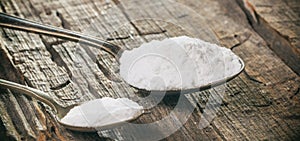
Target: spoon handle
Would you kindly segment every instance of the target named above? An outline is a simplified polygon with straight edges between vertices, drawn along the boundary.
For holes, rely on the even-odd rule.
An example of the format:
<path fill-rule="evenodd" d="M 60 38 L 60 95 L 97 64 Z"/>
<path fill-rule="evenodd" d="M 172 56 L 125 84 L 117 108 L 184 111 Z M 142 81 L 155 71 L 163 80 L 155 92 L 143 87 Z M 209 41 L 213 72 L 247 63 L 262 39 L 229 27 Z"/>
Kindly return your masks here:
<path fill-rule="evenodd" d="M 48 105 L 52 108 L 57 112 L 57 109 L 59 109 L 63 106 L 58 105 L 55 101 L 44 92 L 41 91 L 33 88 L 16 83 L 9 81 L 1 79 L 0 80 L 0 86 L 19 92 L 28 96 L 33 97 L 42 102 L 43 102 Z"/>
<path fill-rule="evenodd" d="M 106 51 L 118 59 L 119 59 L 118 54 L 120 55 L 123 51 L 119 46 L 113 44 L 100 39 L 79 33 L 64 29 L 47 25 L 45 25 L 35 22 L 8 15 L 3 13 L 0 13 L 0 26 L 3 27 L 7 28 L 20 30 L 35 33 L 53 36 L 56 37 L 76 42 L 84 43 L 93 47 L 102 49 Z"/>

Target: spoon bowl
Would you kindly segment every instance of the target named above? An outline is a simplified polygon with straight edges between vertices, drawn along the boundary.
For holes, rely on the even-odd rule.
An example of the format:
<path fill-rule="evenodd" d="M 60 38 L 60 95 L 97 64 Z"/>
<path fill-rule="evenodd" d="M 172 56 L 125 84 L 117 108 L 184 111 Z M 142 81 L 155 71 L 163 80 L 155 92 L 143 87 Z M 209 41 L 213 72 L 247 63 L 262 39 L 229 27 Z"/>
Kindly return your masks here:
<path fill-rule="evenodd" d="M 142 93 L 161 94 L 159 95 L 164 94 L 169 95 L 186 94 L 196 92 L 203 91 L 211 88 L 214 87 L 218 86 L 230 81 L 236 77 L 241 73 L 242 73 L 245 68 L 245 65 L 242 59 L 239 58 L 239 62 L 241 66 L 240 67 L 238 72 L 237 70 L 237 73 L 231 75 L 224 78 L 220 80 L 216 80 L 212 82 L 205 84 L 195 88 L 184 89 L 168 90 L 164 91 L 160 90 L 151 90 L 151 91 L 144 89 L 138 88 L 132 85 L 131 86 L 137 89 Z"/>
<path fill-rule="evenodd" d="M 28 96 L 33 97 L 49 106 L 53 109 L 55 113 L 54 117 L 56 121 L 68 129 L 76 131 L 85 132 L 92 132 L 116 127 L 133 120 L 137 118 L 143 114 L 144 110 L 139 111 L 141 112 L 135 112 L 135 114 L 127 118 L 127 120 L 119 120 L 115 122 L 101 126 L 94 126 L 96 127 L 88 126 L 81 126 L 68 124 L 62 121 L 61 119 L 65 117 L 70 111 L 72 109 L 77 106 L 81 106 L 79 104 L 75 104 L 68 106 L 64 107 L 58 104 L 50 97 L 45 92 L 26 86 L 6 80 L 0 79 L 0 86 L 6 88 L 19 92 Z"/>

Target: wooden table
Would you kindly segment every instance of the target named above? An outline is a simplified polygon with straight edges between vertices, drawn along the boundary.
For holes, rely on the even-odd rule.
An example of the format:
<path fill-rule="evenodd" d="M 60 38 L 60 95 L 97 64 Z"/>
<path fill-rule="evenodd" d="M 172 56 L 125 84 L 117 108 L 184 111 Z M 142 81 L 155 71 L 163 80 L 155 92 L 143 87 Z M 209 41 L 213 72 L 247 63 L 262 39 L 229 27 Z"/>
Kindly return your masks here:
<path fill-rule="evenodd" d="M 218 43 L 232 50 L 243 59 L 246 65 L 245 71 L 236 78 L 225 85 L 204 91 L 188 94 L 183 96 L 193 108 L 189 117 L 183 122 L 183 126 L 171 133 L 181 122 L 171 112 L 175 109 L 179 96 L 168 96 L 162 99 L 151 111 L 133 122 L 138 125 L 152 123 L 170 115 L 172 119 L 169 123 L 161 124 L 154 128 L 138 131 L 143 140 L 154 140 L 159 139 L 174 140 L 299 140 L 300 126 L 300 76 L 300 2 L 296 0 L 178 0 L 171 1 L 165 0 L 49 0 L 2 0 L 0 11 L 10 14 L 42 23 L 82 32 L 108 40 L 125 48 L 130 49 L 150 40 L 182 35 L 187 35 L 200 38 L 211 42 Z M 60 104 L 64 106 L 106 96 L 115 97 L 126 97 L 136 100 L 146 95 L 122 82 L 114 82 L 119 76 L 113 71 L 114 59 L 104 51 L 76 43 L 42 35 L 0 28 L 0 77 L 9 80 L 33 87 L 46 92 Z M 51 115 L 51 109 L 46 105 L 34 99 L 6 89 L 0 89 L 0 134 L 1 140 L 109 140 L 108 138 L 120 140 L 141 140 L 136 135 L 137 130 L 121 127 L 96 133 L 83 133 L 71 131 L 58 124 Z M 207 118 L 207 124 L 200 129 L 199 125 Z M 209 112 L 213 117 L 206 116 Z M 189 110 L 181 109 L 183 113 Z"/>

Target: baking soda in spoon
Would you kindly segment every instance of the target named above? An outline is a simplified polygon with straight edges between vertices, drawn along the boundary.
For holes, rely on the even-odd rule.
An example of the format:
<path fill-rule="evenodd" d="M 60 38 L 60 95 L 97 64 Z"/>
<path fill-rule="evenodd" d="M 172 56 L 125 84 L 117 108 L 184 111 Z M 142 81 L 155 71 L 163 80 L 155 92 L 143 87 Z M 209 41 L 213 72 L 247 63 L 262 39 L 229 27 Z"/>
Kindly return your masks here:
<path fill-rule="evenodd" d="M 142 44 L 140 47 L 124 52 L 120 59 L 120 75 L 126 82 L 135 87 L 148 90 L 177 90 L 198 88 L 201 86 L 220 80 L 238 73 L 241 69 L 242 66 L 239 60 L 239 57 L 234 54 L 230 49 L 206 42 L 199 39 L 187 37 L 188 36 L 181 36 L 162 40 L 162 41 L 154 40 L 148 43 Z"/>
<path fill-rule="evenodd" d="M 95 127 L 95 128 L 99 127 L 99 128 L 116 124 L 131 120 L 136 118 L 142 114 L 143 112 L 143 107 L 138 104 L 137 103 L 126 98 L 120 98 L 116 99 L 107 97 L 104 97 L 104 98 L 92 100 L 75 107 L 68 112 L 66 116 L 61 119 L 61 123 L 74 126 L 81 127 Z"/>

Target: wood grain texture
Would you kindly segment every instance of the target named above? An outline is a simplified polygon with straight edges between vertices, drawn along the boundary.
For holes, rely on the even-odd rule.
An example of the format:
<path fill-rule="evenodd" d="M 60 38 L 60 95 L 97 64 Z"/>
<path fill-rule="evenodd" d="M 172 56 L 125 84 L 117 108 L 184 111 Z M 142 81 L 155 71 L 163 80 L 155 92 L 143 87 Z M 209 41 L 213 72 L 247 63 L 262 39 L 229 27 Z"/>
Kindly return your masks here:
<path fill-rule="evenodd" d="M 186 109 L 180 109 L 187 112 L 190 106 L 196 107 L 183 126 L 163 140 L 295 140 L 299 138 L 300 126 L 299 76 L 295 70 L 296 64 L 285 63 L 294 58 L 285 58 L 281 56 L 269 45 L 271 41 L 263 36 L 268 31 L 260 32 L 249 23 L 249 14 L 243 6 L 244 1 L 201 0 L 178 0 L 174 1 L 144 0 L 107 0 L 50 0 L 46 2 L 38 0 L 4 0 L 0 2 L 2 12 L 47 24 L 81 32 L 107 40 L 128 49 L 137 47 L 143 43 L 155 39 L 162 39 L 173 36 L 186 35 L 200 38 L 230 48 L 244 60 L 246 64 L 245 72 L 225 85 L 201 92 L 184 95 Z M 116 61 L 106 52 L 75 43 L 50 37 L 1 28 L 0 45 L 0 77 L 33 87 L 45 91 L 61 105 L 68 105 L 106 96 L 115 97 L 128 97 L 136 101 L 148 95 L 129 86 L 123 82 L 116 82 L 120 78 L 116 72 Z M 50 108 L 34 99 L 21 95 L 6 89 L 1 89 L 0 102 L 0 135 L 9 140 L 110 140 L 106 137 L 110 137 L 120 140 L 126 139 L 131 140 L 139 139 L 136 134 L 151 135 L 152 131 L 157 136 L 150 136 L 144 140 L 154 140 L 169 133 L 163 127 L 175 130 L 181 121 L 171 114 L 171 110 L 175 109 L 179 96 L 155 97 L 143 104 L 159 104 L 151 109 L 151 113 L 144 115 L 132 123 L 152 123 L 170 115 L 171 120 L 151 129 L 138 131 L 131 127 L 120 127 L 95 133 L 81 133 L 68 130 L 58 124 L 52 117 Z M 272 22 L 265 20 L 267 25 L 282 35 L 288 36 L 291 40 L 287 40 L 292 46 L 284 46 L 293 49 L 297 44 L 299 36 L 298 31 L 299 25 L 291 18 L 287 18 L 285 23 L 290 23 L 294 30 L 281 25 L 282 22 Z M 297 1 L 276 1 L 276 6 L 291 6 L 293 12 L 297 14 Z M 209 121 L 205 128 L 199 128 L 199 123 L 205 123 L 205 119 Z M 269 3 L 261 3 L 251 0 L 252 5 L 263 5 Z M 268 20 L 263 13 L 256 9 L 256 13 Z M 216 115 L 210 122 L 209 112 Z M 270 19 L 277 16 L 268 15 Z M 214 102 L 207 104 L 210 100 Z"/>
<path fill-rule="evenodd" d="M 300 75 L 300 67 L 299 63 L 300 59 L 300 41 L 299 37 L 300 33 L 300 28 L 299 24 L 300 18 L 300 13 L 298 9 L 300 8 L 300 2 L 293 0 L 279 0 L 271 1 L 265 0 L 261 1 L 255 0 L 236 0 L 240 5 L 244 11 L 250 24 L 253 28 L 267 43 L 269 48 L 273 50 L 293 71 Z"/>

